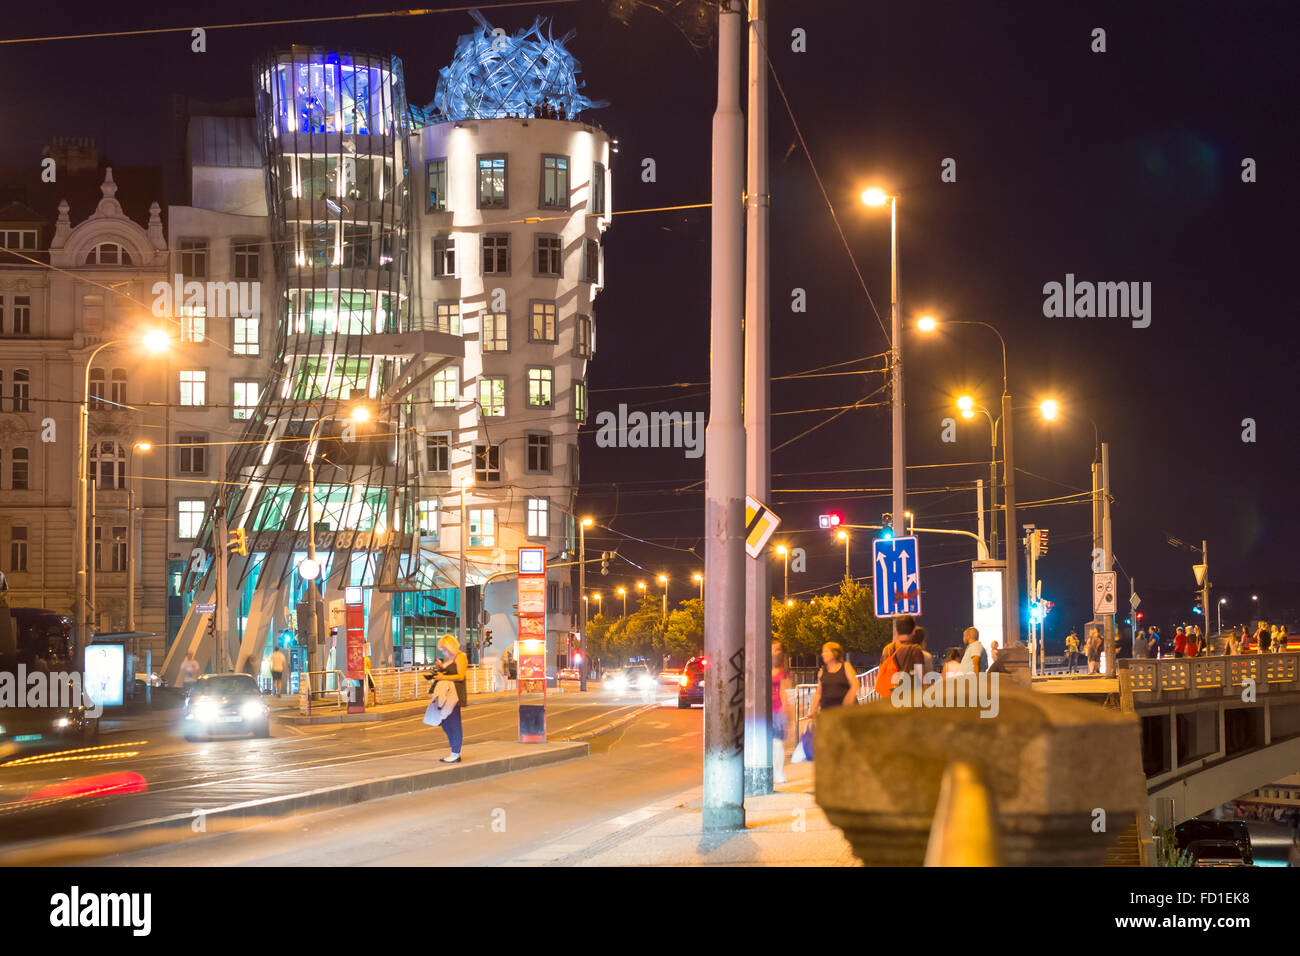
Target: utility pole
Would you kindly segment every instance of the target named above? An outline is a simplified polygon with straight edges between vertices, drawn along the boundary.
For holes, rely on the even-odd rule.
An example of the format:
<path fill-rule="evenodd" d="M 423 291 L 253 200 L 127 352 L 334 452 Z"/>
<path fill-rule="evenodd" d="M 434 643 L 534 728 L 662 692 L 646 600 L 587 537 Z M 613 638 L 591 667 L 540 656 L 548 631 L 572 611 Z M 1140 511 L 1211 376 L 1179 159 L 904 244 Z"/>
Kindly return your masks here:
<path fill-rule="evenodd" d="M 768 118 L 766 52 L 766 0 L 749 0 L 746 217 L 745 352 L 745 386 L 744 411 L 746 438 L 747 493 L 764 504 L 770 500 L 770 432 L 769 290 L 768 283 L 769 253 Z M 746 670 L 745 679 L 745 796 L 773 793 L 770 674 L 771 666 L 770 592 L 766 550 L 753 558 L 745 557 L 746 612 L 745 617 Z"/>
<path fill-rule="evenodd" d="M 1100 480 L 1100 503 L 1102 523 L 1103 570 L 1108 571 L 1112 570 L 1114 564 L 1110 507 L 1110 496 L 1108 443 L 1101 443 Z M 1111 614 L 1104 617 L 1106 646 L 1109 654 L 1113 673 L 1117 654 L 1118 642 L 1115 615 Z"/>
<path fill-rule="evenodd" d="M 902 340 L 902 325 L 900 303 L 899 256 L 897 228 L 897 210 L 898 196 L 890 198 L 891 258 L 891 327 L 892 349 L 891 361 L 892 391 L 892 477 L 891 510 L 896 535 L 899 527 L 906 529 L 905 482 L 905 413 L 903 386 Z M 847 564 L 847 543 L 846 539 L 846 578 L 849 574 Z"/>
<path fill-rule="evenodd" d="M 92 630 L 98 623 L 98 612 L 96 600 L 96 585 L 97 557 L 95 545 L 99 543 L 98 536 L 97 511 L 97 491 L 99 467 L 97 464 L 96 473 L 90 482 L 89 539 L 90 558 L 88 576 L 88 600 Z"/>
<path fill-rule="evenodd" d="M 1004 485 L 1005 515 L 1004 519 L 1006 562 L 1006 581 L 1004 589 L 1007 606 L 1007 628 L 1004 646 L 1012 646 L 1020 641 L 1020 616 L 1018 596 L 1018 552 L 1017 548 L 1015 478 L 1011 397 L 1005 389 L 1002 398 L 1002 420 L 1004 452 Z"/>
<path fill-rule="evenodd" d="M 467 477 L 462 475 L 460 482 L 460 518 L 459 535 L 458 627 L 458 642 L 463 652 L 466 640 L 466 547 L 468 532 L 466 517 L 465 490 L 467 482 Z"/>
<path fill-rule="evenodd" d="M 743 383 L 744 239 L 744 121 L 739 102 L 742 8 L 739 0 L 726 0 L 719 4 L 717 105 L 713 119 L 712 152 L 710 417 L 706 433 L 706 569 L 713 593 L 705 608 L 705 645 L 707 657 L 717 665 L 705 669 L 704 744 L 702 827 L 705 832 L 733 831 L 744 827 L 745 577 L 745 435 L 742 417 Z"/>
<path fill-rule="evenodd" d="M 228 625 L 227 555 L 226 550 L 228 539 L 226 507 L 227 499 L 225 484 L 227 447 L 224 442 L 218 445 L 218 481 L 215 510 L 214 559 L 215 565 L 214 628 L 216 671 L 220 673 L 235 669 L 226 665 L 229 650 Z"/>
<path fill-rule="evenodd" d="M 1038 550 L 1036 529 L 1034 525 L 1027 524 L 1023 526 L 1025 531 L 1024 542 L 1026 557 L 1027 591 L 1027 605 L 1030 609 L 1029 634 L 1029 655 L 1031 667 L 1031 673 L 1037 673 L 1035 662 L 1036 645 L 1034 625 L 1032 611 L 1035 604 L 1036 559 Z"/>
<path fill-rule="evenodd" d="M 587 607 L 587 594 L 585 584 L 585 532 L 589 519 L 578 520 L 580 541 L 579 558 L 579 592 L 581 596 L 579 640 L 579 652 L 582 659 L 579 664 L 579 676 L 580 692 L 587 691 L 586 678 L 588 663 L 586 659 Z"/>
<path fill-rule="evenodd" d="M 978 527 L 977 532 L 982 547 L 988 540 L 985 536 L 984 489 L 984 483 L 982 479 L 977 479 L 977 513 L 978 517 L 977 522 Z"/>

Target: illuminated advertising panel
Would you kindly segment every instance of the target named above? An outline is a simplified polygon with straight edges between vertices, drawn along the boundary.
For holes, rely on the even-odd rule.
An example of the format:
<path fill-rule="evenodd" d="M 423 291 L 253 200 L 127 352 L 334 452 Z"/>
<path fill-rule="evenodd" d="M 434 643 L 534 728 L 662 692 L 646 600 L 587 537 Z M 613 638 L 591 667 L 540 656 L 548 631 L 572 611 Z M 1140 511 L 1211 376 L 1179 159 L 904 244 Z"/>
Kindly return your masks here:
<path fill-rule="evenodd" d="M 992 661 L 992 643 L 1003 646 L 1004 638 L 1003 569 L 999 568 L 977 568 L 973 569 L 972 580 L 973 598 L 972 623 L 979 631 L 980 641 L 988 655 L 987 660 Z"/>
<path fill-rule="evenodd" d="M 118 644 L 91 644 L 85 648 L 85 680 L 84 693 L 93 702 L 101 706 L 119 706 L 123 704 L 125 664 L 124 646 Z"/>

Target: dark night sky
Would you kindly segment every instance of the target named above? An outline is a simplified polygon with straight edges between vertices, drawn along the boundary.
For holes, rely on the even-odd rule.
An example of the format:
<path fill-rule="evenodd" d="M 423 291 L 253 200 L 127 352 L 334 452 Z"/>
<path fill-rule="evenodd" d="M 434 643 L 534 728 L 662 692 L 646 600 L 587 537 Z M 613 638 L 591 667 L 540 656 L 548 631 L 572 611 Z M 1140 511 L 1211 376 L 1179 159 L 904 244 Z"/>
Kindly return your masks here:
<path fill-rule="evenodd" d="M 881 315 L 888 323 L 888 218 L 857 203 L 859 190 L 878 178 L 899 193 L 904 314 L 990 321 L 1008 338 L 1011 391 L 1021 406 L 1050 393 L 1096 422 L 1110 447 L 1116 554 L 1146 600 L 1147 623 L 1191 616 L 1193 559 L 1168 547 L 1162 532 L 1209 543 L 1212 577 L 1234 623 L 1255 589 L 1273 610 L 1294 607 L 1297 455 L 1293 371 L 1295 165 L 1294 5 L 1289 3 L 871 4 L 771 0 L 771 59 Z M 34 163 L 52 135 L 94 135 L 120 165 L 166 162 L 171 94 L 216 100 L 249 95 L 251 58 L 266 47 L 295 42 L 394 52 L 405 60 L 410 101 L 427 102 L 469 16 L 457 15 L 209 32 L 207 54 L 190 54 L 188 34 L 3 46 L 6 77 L 28 77 L 0 108 L 0 164 Z M 501 12 L 492 21 L 511 30 L 549 12 L 582 63 L 589 94 L 612 104 L 593 116 L 622 142 L 612 190 L 616 210 L 708 201 L 710 128 L 716 69 L 711 53 L 697 53 L 655 13 L 641 12 L 630 29 L 608 18 L 602 1 Z M 598 301 L 599 350 L 591 371 L 592 413 L 628 400 L 649 409 L 708 410 L 707 388 L 613 393 L 601 389 L 708 379 L 708 211 L 616 217 L 607 239 L 606 290 Z M 780 97 L 772 90 L 772 372 L 776 376 L 884 351 L 885 339 L 857 282 Z M 956 445 L 939 441 L 940 425 L 962 387 L 995 402 L 1000 373 L 996 338 L 984 329 L 958 326 L 939 338 L 905 337 L 909 460 L 914 464 L 985 461 L 983 465 L 912 471 L 909 504 L 924 524 L 974 529 L 974 492 L 929 491 L 987 475 L 988 424 L 962 421 Z M 774 455 L 774 504 L 810 557 L 808 573 L 790 576 L 792 592 L 832 585 L 842 569 L 842 552 L 815 529 L 817 512 L 838 508 L 853 522 L 875 523 L 888 503 L 888 407 L 854 411 Z M 669 450 L 600 450 L 587 435 L 583 445 L 584 511 L 652 544 L 624 544 L 624 553 L 647 571 L 595 579 L 608 588 L 668 569 L 677 599 L 702 561 L 702 494 L 673 492 L 703 477 L 703 463 Z M 1044 427 L 1028 409 L 1016 417 L 1017 466 L 1019 499 L 1042 499 L 1088 489 L 1093 428 L 1084 420 Z M 1022 512 L 1021 519 L 1052 528 L 1052 550 L 1039 566 L 1046 594 L 1058 602 L 1047 628 L 1050 641 L 1088 618 L 1088 506 L 1074 504 Z M 1152 282 L 1152 326 L 1134 330 L 1125 319 L 1043 318 L 1043 285 L 1069 273 L 1081 280 Z M 181 15 L 126 1 L 94 9 L 55 3 L 20 5 L 6 16 L 5 37 L 182 25 Z M 968 546 L 922 538 L 926 620 L 938 649 L 953 643 L 969 615 Z M 879 385 L 879 375 L 774 383 L 774 411 L 849 404 Z M 223 3 L 215 19 L 227 22 L 391 8 L 395 4 L 324 2 L 306 6 L 276 2 Z M 781 443 L 826 416 L 807 413 L 774 418 L 774 443 Z M 789 312 L 791 288 L 807 290 L 808 314 Z M 1242 157 L 1258 161 L 1258 183 L 1240 182 Z M 1109 52 L 1090 53 L 1090 32 L 1105 27 Z M 957 183 L 939 182 L 944 157 L 957 160 Z M 640 181 L 641 158 L 656 159 L 657 183 Z M 807 31 L 807 53 L 790 51 L 791 29 Z M 1241 420 L 1255 418 L 1259 441 L 1243 444 Z M 791 494 L 794 488 L 864 489 L 855 493 Z M 853 554 L 857 574 L 869 570 L 865 541 Z M 596 534 L 590 546 L 609 549 L 616 539 Z"/>

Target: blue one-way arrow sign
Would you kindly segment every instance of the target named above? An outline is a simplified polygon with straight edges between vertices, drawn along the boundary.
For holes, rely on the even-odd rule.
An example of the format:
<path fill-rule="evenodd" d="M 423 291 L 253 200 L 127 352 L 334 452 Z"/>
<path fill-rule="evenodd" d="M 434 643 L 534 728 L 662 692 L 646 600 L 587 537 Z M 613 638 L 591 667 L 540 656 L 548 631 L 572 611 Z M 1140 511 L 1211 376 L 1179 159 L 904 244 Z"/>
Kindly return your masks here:
<path fill-rule="evenodd" d="M 915 536 L 873 540 L 874 615 L 879 618 L 895 617 L 906 614 L 919 615 L 921 610 L 918 544 Z"/>

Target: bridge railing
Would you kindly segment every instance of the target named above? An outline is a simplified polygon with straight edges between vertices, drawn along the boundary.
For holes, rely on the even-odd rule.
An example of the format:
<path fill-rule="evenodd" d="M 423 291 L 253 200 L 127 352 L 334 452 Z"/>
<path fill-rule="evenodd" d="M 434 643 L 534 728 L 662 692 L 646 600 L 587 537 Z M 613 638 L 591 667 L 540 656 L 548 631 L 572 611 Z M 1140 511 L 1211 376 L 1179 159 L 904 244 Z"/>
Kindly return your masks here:
<path fill-rule="evenodd" d="M 1252 681 L 1258 692 L 1300 690 L 1300 654 L 1291 652 L 1275 654 L 1252 654 L 1221 657 L 1189 658 L 1133 659 L 1120 663 L 1127 664 L 1133 694 L 1148 704 L 1166 694 L 1209 696 L 1226 696 L 1236 694 L 1239 688 Z"/>

